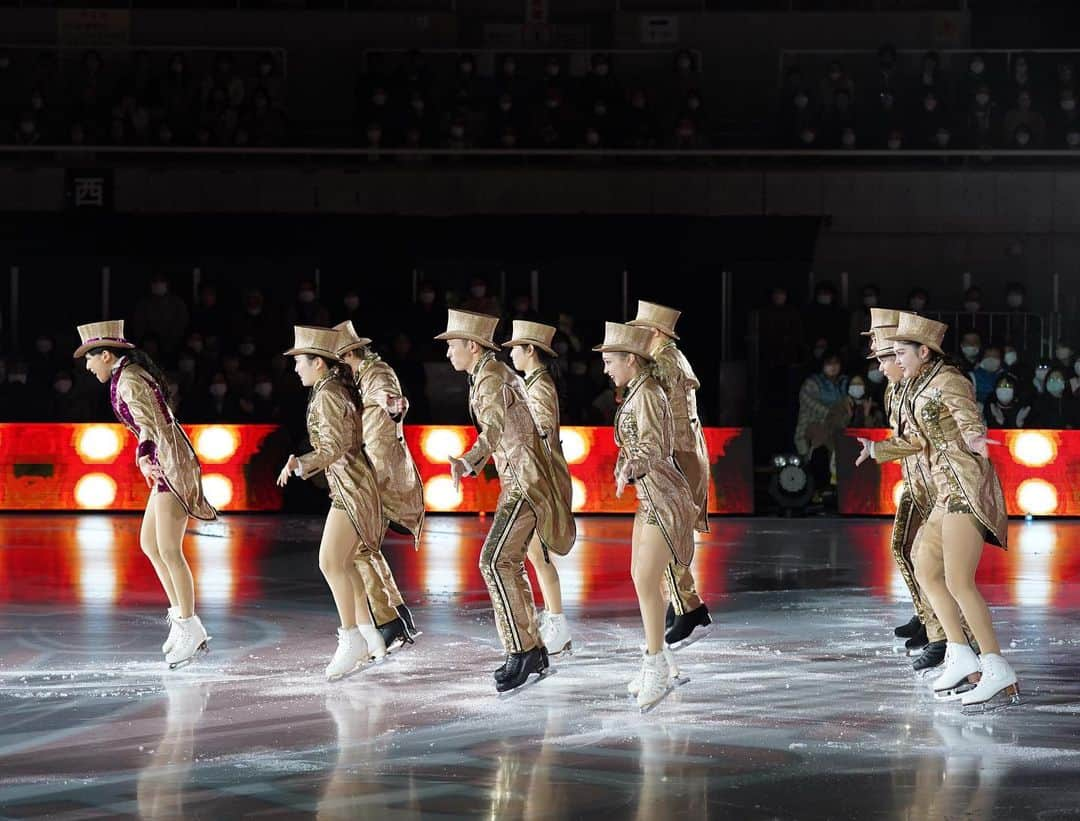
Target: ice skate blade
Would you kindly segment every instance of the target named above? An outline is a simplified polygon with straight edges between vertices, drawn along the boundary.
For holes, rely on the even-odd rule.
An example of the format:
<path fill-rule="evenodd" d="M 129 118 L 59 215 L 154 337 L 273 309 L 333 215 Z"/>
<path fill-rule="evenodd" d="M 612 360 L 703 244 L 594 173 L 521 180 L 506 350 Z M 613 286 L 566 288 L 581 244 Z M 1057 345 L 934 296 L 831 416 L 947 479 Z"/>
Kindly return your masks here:
<path fill-rule="evenodd" d="M 170 663 L 168 665 L 170 670 L 175 670 L 183 668 L 197 660 L 201 656 L 209 653 L 208 643 L 211 637 L 207 637 L 196 649 L 192 655 L 185 659 Z"/>
<path fill-rule="evenodd" d="M 681 675 L 673 676 L 669 679 L 669 685 L 671 689 L 677 688 L 689 683 L 691 679 L 689 677 Z M 636 700 L 637 694 L 636 692 L 631 692 L 628 687 L 627 692 L 629 697 Z"/>
<path fill-rule="evenodd" d="M 325 679 L 329 682 L 337 682 L 352 676 L 358 672 L 368 667 L 371 662 L 366 662 L 360 661 L 353 668 L 343 673 L 333 676 L 327 675 Z"/>
<path fill-rule="evenodd" d="M 550 650 L 548 652 L 549 657 L 569 657 L 573 655 L 573 644 L 571 639 L 560 649 L 556 651 Z"/>
<path fill-rule="evenodd" d="M 976 715 L 990 713 L 1012 706 L 1021 704 L 1019 688 L 1016 684 L 1005 687 L 983 702 L 962 705 L 962 712 L 966 715 Z"/>
<path fill-rule="evenodd" d="M 652 701 L 645 705 L 638 704 L 640 714 L 644 715 L 653 711 L 675 690 L 676 686 L 673 681 L 667 686 L 662 694 Z"/>
<path fill-rule="evenodd" d="M 531 673 L 524 683 L 515 688 L 497 693 L 497 699 L 501 701 L 509 699 L 534 686 L 549 677 L 555 675 L 557 671 L 550 667 L 540 673 Z"/>
<path fill-rule="evenodd" d="M 948 702 L 960 700 L 964 695 L 974 689 L 976 684 L 965 681 L 960 684 L 950 688 L 934 691 L 934 697 L 936 701 L 944 702 Z"/>
<path fill-rule="evenodd" d="M 665 644 L 671 651 L 677 651 L 685 648 L 707 637 L 711 634 L 713 625 L 711 624 L 695 628 L 689 636 L 682 640 L 673 644 Z"/>

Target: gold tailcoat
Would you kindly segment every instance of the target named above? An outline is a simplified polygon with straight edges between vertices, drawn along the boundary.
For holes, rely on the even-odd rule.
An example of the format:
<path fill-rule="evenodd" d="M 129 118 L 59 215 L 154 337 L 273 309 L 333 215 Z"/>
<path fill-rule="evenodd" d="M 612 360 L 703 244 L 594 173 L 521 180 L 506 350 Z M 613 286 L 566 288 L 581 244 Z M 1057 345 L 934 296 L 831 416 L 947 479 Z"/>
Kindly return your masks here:
<path fill-rule="evenodd" d="M 669 401 L 675 430 L 674 447 L 676 462 L 687 478 L 697 510 L 695 529 L 701 532 L 708 532 L 708 496 L 710 472 L 709 455 L 697 409 L 696 392 L 700 387 L 700 383 L 686 357 L 677 347 L 673 340 L 669 340 L 654 351 L 654 375 L 667 396 Z"/>
<path fill-rule="evenodd" d="M 570 472 L 564 455 L 560 438 L 560 415 L 558 395 L 554 381 L 546 368 L 540 368 L 528 376 L 525 380 L 528 401 L 537 427 L 549 446 L 554 463 L 560 491 L 568 506 L 572 501 L 572 482 Z"/>
<path fill-rule="evenodd" d="M 537 533 L 544 548 L 562 556 L 568 553 L 576 539 L 576 527 L 569 501 L 560 491 L 559 478 L 551 449 L 541 436 L 531 412 L 523 380 L 490 352 L 484 354 L 470 375 L 469 410 L 478 432 L 477 441 L 462 458 L 477 475 L 490 458 L 494 459 L 504 493 L 511 490 L 521 494 L 536 514 Z"/>
<path fill-rule="evenodd" d="M 616 474 L 628 464 L 640 505 L 648 507 L 662 532 L 675 560 L 682 565 L 689 565 L 693 557 L 695 545 L 693 532 L 697 509 L 687 480 L 675 464 L 673 456 L 675 433 L 670 404 L 659 382 L 649 373 L 642 373 L 627 385 L 624 399 L 614 420 L 615 440 L 619 450 L 616 466 Z"/>
<path fill-rule="evenodd" d="M 900 434 L 874 445 L 874 458 L 881 463 L 915 456 L 918 469 L 927 479 L 936 503 L 946 503 L 948 512 L 972 514 L 985 530 L 987 542 L 1007 548 L 1007 511 L 999 480 L 991 461 L 968 450 L 965 439 L 987 434 L 983 418 L 975 401 L 973 384 L 956 368 L 939 359 L 907 383 L 900 401 Z"/>
<path fill-rule="evenodd" d="M 425 513 L 422 481 L 404 438 L 403 418 L 393 418 L 386 409 L 387 394 L 397 397 L 402 395 L 400 383 L 393 369 L 377 355 L 369 353 L 360 365 L 355 379 L 363 404 L 363 438 L 365 451 L 375 473 L 384 515 L 390 521 L 408 530 L 414 538 L 414 545 L 418 546 Z"/>
<path fill-rule="evenodd" d="M 201 479 L 201 467 L 191 442 L 176 420 L 161 391 L 147 371 L 134 363 L 122 361 L 112 375 L 110 383 L 110 400 L 117 418 L 137 436 L 139 443 L 136 452 L 136 459 L 148 454 L 153 462 L 161 467 L 167 487 L 178 499 L 189 516 L 206 521 L 217 519 L 217 512 L 204 497 Z"/>
<path fill-rule="evenodd" d="M 308 402 L 306 421 L 312 451 L 299 457 L 302 478 L 308 479 L 322 470 L 326 475 L 332 499 L 345 510 L 364 545 L 377 550 L 383 540 L 384 528 L 379 492 L 374 472 L 363 451 L 362 418 L 347 387 L 333 373 L 324 377 L 312 387 Z"/>

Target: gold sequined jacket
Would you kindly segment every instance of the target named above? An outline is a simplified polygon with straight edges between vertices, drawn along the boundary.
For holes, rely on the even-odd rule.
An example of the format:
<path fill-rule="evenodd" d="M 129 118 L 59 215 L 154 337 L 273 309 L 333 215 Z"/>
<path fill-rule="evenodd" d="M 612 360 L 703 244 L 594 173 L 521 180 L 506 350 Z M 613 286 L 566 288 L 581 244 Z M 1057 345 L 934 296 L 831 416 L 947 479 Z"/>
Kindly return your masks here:
<path fill-rule="evenodd" d="M 491 351 L 483 355 L 470 374 L 469 410 L 478 434 L 476 442 L 462 458 L 476 475 L 493 458 L 505 494 L 509 492 L 519 494 L 527 501 L 537 518 L 537 533 L 544 548 L 561 555 L 568 553 L 576 539 L 576 527 L 569 501 L 560 490 L 560 481 L 551 449 L 541 436 L 531 411 L 523 381 L 506 365 L 497 360 Z"/>
<path fill-rule="evenodd" d="M 995 469 L 989 460 L 972 452 L 964 441 L 987 434 L 983 418 L 975 401 L 973 384 L 960 371 L 938 359 L 907 383 L 901 398 L 898 423 L 901 431 L 890 439 L 874 444 L 874 457 L 879 463 L 916 456 L 918 468 L 927 479 L 937 504 L 946 504 L 949 512 L 971 513 L 985 530 L 987 542 L 1007 548 L 1007 513 L 1003 494 Z"/>
<path fill-rule="evenodd" d="M 385 530 L 378 487 L 373 470 L 363 450 L 362 418 L 348 389 L 338 378 L 336 369 L 312 386 L 308 402 L 306 420 L 312 451 L 299 457 L 302 478 L 307 479 L 321 471 L 326 474 L 331 498 L 344 509 L 364 545 L 375 550 L 380 546 Z"/>
<path fill-rule="evenodd" d="M 376 354 L 368 353 L 360 364 L 355 379 L 363 404 L 363 418 L 362 429 L 365 452 L 375 472 L 384 516 L 391 522 L 407 530 L 414 538 L 414 544 L 418 546 L 425 513 L 422 481 L 404 438 L 403 417 L 393 418 L 387 410 L 387 395 L 398 397 L 402 395 L 400 383 L 393 369 Z"/>
<path fill-rule="evenodd" d="M 654 375 L 667 396 L 671 409 L 675 431 L 674 448 L 675 461 L 687 478 L 697 510 L 695 529 L 701 532 L 708 532 L 708 496 L 710 472 L 709 455 L 697 409 L 696 392 L 700 387 L 700 383 L 687 359 L 671 339 L 654 351 Z"/>
<path fill-rule="evenodd" d="M 697 510 L 689 485 L 673 459 L 675 432 L 670 404 L 658 381 L 648 372 L 643 372 L 627 385 L 624 399 L 617 412 L 614 423 L 615 440 L 619 450 L 616 466 L 616 475 L 627 466 L 638 496 L 640 506 L 654 517 L 675 560 L 684 565 L 691 564 L 695 546 L 693 531 Z"/>
<path fill-rule="evenodd" d="M 525 381 L 527 396 L 532 414 L 541 435 L 549 446 L 557 475 L 559 489 L 569 506 L 572 501 L 572 482 L 570 472 L 564 455 L 560 438 L 560 415 L 558 394 L 554 381 L 546 368 L 541 368 L 528 375 Z"/>
<path fill-rule="evenodd" d="M 206 521 L 217 519 L 217 512 L 207 501 L 203 493 L 200 464 L 191 442 L 173 415 L 161 388 L 144 368 L 123 358 L 112 374 L 110 381 L 110 401 L 116 417 L 138 438 L 136 460 L 146 455 L 163 470 L 165 484 L 180 502 L 189 516 Z"/>

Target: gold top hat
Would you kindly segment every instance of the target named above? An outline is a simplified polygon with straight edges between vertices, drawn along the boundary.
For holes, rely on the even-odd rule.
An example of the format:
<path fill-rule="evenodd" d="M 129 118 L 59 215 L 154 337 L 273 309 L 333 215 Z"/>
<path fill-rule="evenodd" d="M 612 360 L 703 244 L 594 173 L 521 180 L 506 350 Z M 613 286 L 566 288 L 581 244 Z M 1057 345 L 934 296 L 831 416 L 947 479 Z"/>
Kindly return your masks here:
<path fill-rule="evenodd" d="M 944 355 L 941 345 L 948 328 L 947 324 L 914 314 L 905 312 L 901 314 L 898 327 L 891 333 L 884 337 L 886 341 L 899 342 L 912 342 L 925 345 L 939 354 Z"/>
<path fill-rule="evenodd" d="M 521 320 L 513 320 L 511 339 L 503 343 L 503 347 L 508 348 L 516 346 L 533 345 L 552 356 L 558 356 L 552 347 L 553 337 L 557 329 L 555 327 L 540 323 Z"/>
<path fill-rule="evenodd" d="M 603 344 L 596 346 L 591 350 L 602 352 L 618 352 L 631 353 L 650 361 L 654 360 L 651 353 L 652 337 L 651 332 L 645 328 L 611 322 L 605 322 L 605 335 Z"/>
<path fill-rule="evenodd" d="M 898 310 L 873 307 L 870 309 L 871 313 L 871 324 L 869 330 L 862 332 L 862 336 L 872 336 L 874 330 L 881 328 L 889 329 L 897 327 L 899 320 L 900 311 Z"/>
<path fill-rule="evenodd" d="M 626 324 L 631 326 L 653 328 L 659 330 L 671 338 L 678 340 L 678 336 L 674 330 L 675 324 L 681 315 L 681 311 L 639 299 L 637 317 Z"/>
<path fill-rule="evenodd" d="M 896 330 L 895 326 L 892 327 L 880 328 L 874 329 L 871 333 L 871 345 L 870 349 L 871 353 L 866 360 L 874 360 L 880 357 L 894 355 L 895 351 L 894 346 L 885 338 Z"/>
<path fill-rule="evenodd" d="M 448 313 L 447 331 L 434 337 L 437 340 L 444 340 L 461 339 L 470 340 L 493 350 L 499 350 L 493 339 L 494 333 L 499 322 L 499 317 L 464 310 L 450 309 Z"/>
<path fill-rule="evenodd" d="M 333 326 L 333 330 L 339 331 L 339 347 L 337 351 L 337 357 L 342 357 L 348 352 L 370 345 L 372 341 L 370 338 L 360 337 L 355 330 L 351 319 Z"/>
<path fill-rule="evenodd" d="M 303 354 L 318 356 L 333 360 L 340 361 L 340 357 L 337 351 L 342 342 L 343 335 L 340 331 L 322 327 L 300 326 L 294 326 L 294 346 L 283 353 L 287 356 L 292 356 Z"/>
<path fill-rule="evenodd" d="M 118 349 L 131 349 L 136 346 L 124 337 L 124 320 L 112 320 L 81 325 L 77 327 L 82 344 L 74 351 L 73 358 L 80 358 L 88 351 L 94 348 L 102 347 Z"/>

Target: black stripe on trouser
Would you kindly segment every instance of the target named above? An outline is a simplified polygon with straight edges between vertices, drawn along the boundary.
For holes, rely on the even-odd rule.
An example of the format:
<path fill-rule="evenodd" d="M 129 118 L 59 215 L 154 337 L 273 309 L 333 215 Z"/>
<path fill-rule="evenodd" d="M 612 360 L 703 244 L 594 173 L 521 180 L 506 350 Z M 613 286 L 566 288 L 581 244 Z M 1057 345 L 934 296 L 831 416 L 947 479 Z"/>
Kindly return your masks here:
<path fill-rule="evenodd" d="M 512 509 L 504 520 L 502 532 L 497 535 L 496 545 L 485 563 L 485 580 L 488 585 L 497 622 L 501 618 L 507 628 L 506 633 L 510 636 L 513 652 L 518 653 L 523 652 L 523 646 L 513 616 L 513 612 L 502 579 L 497 568 L 498 561 L 503 549 L 524 504 L 524 498 L 518 498 Z M 485 542 L 485 546 L 497 532 L 500 525 L 498 518 L 505 513 L 505 507 L 497 513 L 496 520 Z"/>
<path fill-rule="evenodd" d="M 672 561 L 667 564 L 665 570 L 665 579 L 669 589 L 669 597 L 673 607 L 677 615 L 685 615 L 686 611 L 685 604 L 682 600 L 680 593 L 677 577 L 675 573 L 675 563 Z"/>
<path fill-rule="evenodd" d="M 915 611 L 920 617 L 924 617 L 920 592 L 915 576 L 914 566 L 910 556 L 915 541 L 911 532 L 913 518 L 915 514 L 915 505 L 906 492 L 902 497 L 895 517 L 891 541 L 891 552 L 911 597 Z"/>

